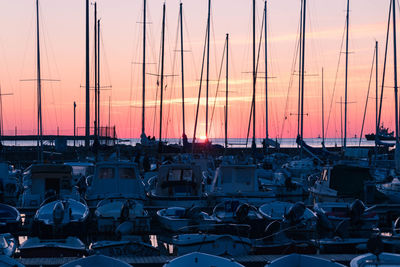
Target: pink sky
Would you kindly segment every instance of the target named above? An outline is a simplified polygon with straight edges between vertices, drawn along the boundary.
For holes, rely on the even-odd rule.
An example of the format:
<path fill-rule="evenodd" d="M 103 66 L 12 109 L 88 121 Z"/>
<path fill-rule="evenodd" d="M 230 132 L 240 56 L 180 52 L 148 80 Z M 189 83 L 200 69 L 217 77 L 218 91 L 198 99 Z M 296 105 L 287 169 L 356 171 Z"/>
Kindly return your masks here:
<path fill-rule="evenodd" d="M 42 38 L 42 77 L 62 80 L 54 83 L 43 82 L 44 134 L 56 133 L 58 127 L 61 134 L 71 134 L 73 130 L 73 101 L 77 101 L 77 127 L 84 127 L 84 120 L 85 80 L 84 50 L 85 46 L 85 0 L 41 0 Z M 139 137 L 141 129 L 141 66 L 130 62 L 142 62 L 141 53 L 142 24 L 136 23 L 142 20 L 142 1 L 116 0 L 98 0 L 99 16 L 102 22 L 102 85 L 112 85 L 112 90 L 102 92 L 101 121 L 103 125 L 108 124 L 108 99 L 111 99 L 111 124 L 116 126 L 119 137 Z M 36 132 L 36 83 L 19 81 L 28 78 L 35 78 L 36 73 L 35 52 L 35 1 L 0 1 L 0 81 L 3 93 L 14 93 L 3 98 L 4 128 L 6 134 L 13 134 L 16 126 L 19 133 L 31 134 Z M 231 137 L 246 137 L 251 100 L 251 74 L 245 73 L 252 69 L 251 54 L 251 1 L 241 1 L 217 0 L 212 3 L 213 23 L 211 51 L 210 79 L 215 80 L 218 76 L 226 33 L 230 33 L 230 89 L 229 132 Z M 346 1 L 308 0 L 306 54 L 306 72 L 318 76 L 307 76 L 305 84 L 305 112 L 309 114 L 305 119 L 305 137 L 315 137 L 321 134 L 321 67 L 325 69 L 325 115 L 329 111 L 345 19 Z M 297 118 L 289 113 L 297 113 L 297 76 L 293 78 L 293 84 L 289 91 L 289 102 L 286 101 L 295 49 L 298 29 L 300 1 L 286 0 L 270 0 L 268 13 L 269 49 L 269 76 L 277 77 L 269 81 L 270 137 L 295 137 L 297 130 Z M 389 0 L 351 0 L 350 29 L 349 83 L 349 100 L 356 103 L 349 105 L 349 136 L 359 136 L 366 96 L 375 40 L 379 41 L 379 76 L 381 81 L 385 37 Z M 185 53 L 186 123 L 188 136 L 192 136 L 207 15 L 207 0 L 183 0 L 185 25 L 185 48 L 191 52 Z M 166 79 L 164 130 L 164 136 L 176 137 L 181 135 L 182 128 L 181 109 L 180 76 Z M 167 0 L 166 74 L 180 74 L 180 56 L 175 52 L 179 1 Z M 147 62 L 157 63 L 160 45 L 162 0 L 148 0 L 149 19 Z M 156 90 L 156 78 L 147 75 L 147 85 L 146 134 L 158 136 L 158 104 L 155 100 Z M 344 95 L 344 56 L 343 54 L 337 81 L 328 133 L 328 137 L 340 137 L 340 97 Z M 383 113 L 385 125 L 394 130 L 393 99 L 393 76 L 392 43 L 390 43 L 387 79 Z M 257 88 L 257 137 L 265 136 L 265 94 L 264 80 L 259 78 Z M 225 95 L 221 93 L 217 98 L 214 118 L 209 137 L 223 137 Z M 375 118 L 374 99 L 371 97 L 366 120 L 365 132 L 373 131 Z M 257 36 L 260 32 L 264 1 L 257 0 Z M 204 97 L 199 117 L 198 135 L 204 135 Z M 210 108 L 214 105 L 216 83 L 212 81 L 210 91 Z M 225 90 L 224 71 L 221 76 L 220 91 Z M 157 65 L 148 65 L 148 72 L 157 73 Z M 375 87 L 375 77 L 372 81 L 370 96 L 374 97 Z M 262 49 L 260 71 L 264 71 L 264 53 Z M 288 115 L 283 128 L 286 102 Z"/>

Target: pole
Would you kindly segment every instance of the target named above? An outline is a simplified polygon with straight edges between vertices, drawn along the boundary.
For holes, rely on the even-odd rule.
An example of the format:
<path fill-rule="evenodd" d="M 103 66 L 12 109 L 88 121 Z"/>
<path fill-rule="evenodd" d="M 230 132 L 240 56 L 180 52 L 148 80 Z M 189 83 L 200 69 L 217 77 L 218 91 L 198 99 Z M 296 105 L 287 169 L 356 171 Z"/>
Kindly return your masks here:
<path fill-rule="evenodd" d="M 346 58 L 345 77 L 345 104 L 344 125 L 344 135 L 343 148 L 346 149 L 347 137 L 347 115 L 348 87 L 348 53 L 349 25 L 349 0 L 347 0 L 347 6 L 346 25 Z"/>
<path fill-rule="evenodd" d="M 74 123 L 74 127 L 73 131 L 74 135 L 74 140 L 73 143 L 75 148 L 76 142 L 76 103 L 74 100 L 73 107 Z"/>
<path fill-rule="evenodd" d="M 378 41 L 376 41 L 375 50 L 375 57 L 376 55 L 375 62 L 375 76 L 376 76 L 375 80 L 376 84 L 375 83 L 376 88 L 375 96 L 376 112 L 376 120 L 375 139 L 375 158 L 376 160 L 377 153 L 377 149 L 378 133 L 379 129 L 378 120 Z"/>
<path fill-rule="evenodd" d="M 396 0 L 393 0 L 393 5 L 392 9 L 393 15 L 393 38 L 394 58 L 394 80 L 395 100 L 395 118 L 396 128 L 395 126 L 396 132 L 396 149 L 398 149 L 399 145 L 399 116 L 398 101 L 397 72 L 397 57 L 396 28 L 396 12 L 395 14 L 396 6 Z"/>
<path fill-rule="evenodd" d="M 36 0 L 37 27 L 37 100 L 38 110 L 37 129 L 38 139 L 37 143 L 38 151 L 38 161 L 42 163 L 43 157 L 42 148 L 43 144 L 42 135 L 42 117 L 41 96 L 41 75 L 40 54 L 40 38 L 39 17 L 39 0 Z"/>
<path fill-rule="evenodd" d="M 97 91 L 99 90 L 98 85 L 98 58 L 97 31 L 97 4 L 95 1 L 94 6 L 94 68 L 95 66 L 94 75 L 94 82 L 95 86 L 94 90 L 95 98 L 95 112 L 94 129 L 94 133 L 96 139 L 98 134 L 97 128 L 98 120 L 98 95 Z"/>
<path fill-rule="evenodd" d="M 208 110 L 209 86 L 209 64 L 210 44 L 210 27 L 211 7 L 211 0 L 209 0 L 208 3 L 208 13 L 207 32 L 207 58 L 206 62 L 207 66 L 206 79 L 206 130 L 205 134 L 206 138 L 206 143 L 208 140 Z"/>
<path fill-rule="evenodd" d="M 100 90 L 101 92 L 100 85 L 100 72 L 101 74 L 100 67 L 100 19 L 98 19 L 97 22 L 97 39 L 98 37 L 97 43 L 98 47 L 97 48 L 97 65 L 98 63 L 97 70 L 98 74 L 97 75 L 97 84 L 98 82 L 97 89 L 97 112 L 97 125 L 98 131 L 97 129 L 97 134 L 100 135 L 100 109 Z"/>
<path fill-rule="evenodd" d="M 266 152 L 268 155 L 268 146 L 269 132 L 268 121 L 269 123 L 268 114 L 268 50 L 267 27 L 267 1 L 265 1 L 264 4 L 264 25 L 265 51 L 265 92 L 266 112 L 266 138 L 265 142 L 266 148 Z"/>
<path fill-rule="evenodd" d="M 253 72 L 252 70 L 253 76 L 253 100 L 252 98 L 253 106 L 253 130 L 252 145 L 253 153 L 255 153 L 256 146 L 255 137 L 255 129 L 256 125 L 255 121 L 256 117 L 255 97 L 256 81 L 256 49 L 255 44 L 256 46 L 255 35 L 256 35 L 255 28 L 255 3 L 256 5 L 255 0 L 253 0 L 253 46 Z"/>
<path fill-rule="evenodd" d="M 229 76 L 229 35 L 230 34 L 226 34 L 226 94 L 225 117 L 225 147 L 227 150 L 228 146 L 228 100 Z"/>
<path fill-rule="evenodd" d="M 300 136 L 300 127 L 301 105 L 301 76 L 300 76 L 302 60 L 302 35 L 303 11 L 303 0 L 301 2 L 300 25 L 299 33 L 300 31 L 299 46 L 299 73 L 298 95 L 298 103 L 297 122 L 297 136 Z"/>
<path fill-rule="evenodd" d="M 301 136 L 301 141 L 303 141 L 304 118 L 304 82 L 305 62 L 305 41 L 306 35 L 305 31 L 306 19 L 306 0 L 303 0 L 303 9 L 302 34 L 302 51 L 301 78 L 301 109 L 300 113 L 301 121 L 301 128 L 300 132 Z M 301 146 L 300 155 L 300 157 L 302 157 L 303 151 L 303 146 Z"/>
<path fill-rule="evenodd" d="M 141 136 L 142 138 L 146 138 L 145 131 L 145 87 L 146 63 L 146 14 L 146 0 L 143 0 L 143 55 L 142 74 L 142 132 Z"/>
<path fill-rule="evenodd" d="M 180 3 L 180 25 L 181 45 L 181 73 L 182 93 L 182 113 L 183 127 L 182 132 L 183 130 L 182 137 L 184 146 L 186 142 L 187 141 L 187 137 L 185 133 L 185 106 L 184 87 L 184 61 L 183 52 L 184 54 L 183 47 L 183 18 L 182 3 Z"/>
<path fill-rule="evenodd" d="M 325 138 L 324 121 L 324 68 L 322 68 L 322 84 L 321 88 L 322 94 L 321 93 L 322 103 L 322 147 L 325 147 Z"/>
<path fill-rule="evenodd" d="M 162 33 L 161 60 L 161 85 L 160 104 L 160 118 L 159 137 L 159 142 L 161 145 L 162 137 L 162 131 L 163 105 L 163 101 L 164 81 L 164 57 L 165 37 L 165 21 L 166 5 L 164 1 L 163 8 L 163 12 L 162 29 Z"/>
<path fill-rule="evenodd" d="M 86 110 L 85 131 L 85 147 L 88 148 L 90 144 L 90 71 L 89 67 L 90 67 L 89 45 L 89 0 L 86 0 L 86 48 L 85 46 L 86 54 Z"/>

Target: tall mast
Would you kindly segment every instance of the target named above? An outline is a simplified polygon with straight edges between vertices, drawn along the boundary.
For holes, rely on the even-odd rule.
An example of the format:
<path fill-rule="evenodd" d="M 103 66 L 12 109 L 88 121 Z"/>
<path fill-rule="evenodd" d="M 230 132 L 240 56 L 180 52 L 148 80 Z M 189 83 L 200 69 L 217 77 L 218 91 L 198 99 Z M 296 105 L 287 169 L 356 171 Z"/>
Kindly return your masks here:
<path fill-rule="evenodd" d="M 208 0 L 208 10 L 207 29 L 207 54 L 206 63 L 207 67 L 206 76 L 206 130 L 205 134 L 206 138 L 206 141 L 208 141 L 208 106 L 209 86 L 209 64 L 210 44 L 210 28 L 211 8 L 211 0 Z"/>
<path fill-rule="evenodd" d="M 343 145 L 344 149 L 346 149 L 347 137 L 347 115 L 348 95 L 348 49 L 349 29 L 349 0 L 347 0 L 347 5 L 346 24 L 346 58 L 345 77 L 345 103 L 344 126 L 344 138 Z"/>
<path fill-rule="evenodd" d="M 268 45 L 267 26 L 267 1 L 265 1 L 264 4 L 264 25 L 265 51 L 265 91 L 266 111 L 266 138 L 265 142 L 266 146 L 266 153 L 268 153 L 268 146 L 269 132 L 268 123 L 269 125 L 268 112 L 268 47 L 267 43 Z"/>
<path fill-rule="evenodd" d="M 85 46 L 86 54 L 86 110 L 85 131 L 85 147 L 88 148 L 90 144 L 90 72 L 89 68 L 90 66 L 89 49 L 89 0 L 86 0 L 86 48 Z"/>
<path fill-rule="evenodd" d="M 146 65 L 146 17 L 146 0 L 143 0 L 143 54 L 142 73 L 142 132 L 141 136 L 142 138 L 146 138 L 145 129 L 145 85 Z"/>
<path fill-rule="evenodd" d="M 165 19 L 166 5 L 164 1 L 163 7 L 163 11 L 162 28 L 162 36 L 161 55 L 161 86 L 160 105 L 160 118 L 159 137 L 159 142 L 161 145 L 162 137 L 162 122 L 163 114 L 162 116 L 163 106 L 163 101 L 164 81 L 164 55 L 165 35 Z"/>
<path fill-rule="evenodd" d="M 302 29 L 303 19 L 303 1 L 301 1 L 300 23 L 300 27 L 299 32 L 300 32 L 299 45 L 299 74 L 298 78 L 299 76 L 298 82 L 299 80 L 298 89 L 298 93 L 297 120 L 297 136 L 300 136 L 300 127 L 301 129 L 300 122 L 301 124 L 300 120 L 301 112 L 300 113 L 301 107 L 301 75 L 300 77 L 302 62 L 302 33 L 303 27 Z"/>
<path fill-rule="evenodd" d="M 378 41 L 376 41 L 375 50 L 375 57 L 376 55 L 375 62 L 375 83 L 376 81 L 375 88 L 375 93 L 376 115 L 376 122 L 375 141 L 375 155 L 377 152 L 377 142 L 379 126 L 378 123 Z"/>
<path fill-rule="evenodd" d="M 256 49 L 255 44 L 256 46 L 255 35 L 256 35 L 255 28 L 255 0 L 253 0 L 253 46 L 253 72 L 252 70 L 253 78 L 253 97 L 252 101 L 253 105 L 253 130 L 252 145 L 253 153 L 256 147 L 255 136 L 255 130 L 256 122 L 255 124 L 256 114 L 256 106 L 255 99 L 256 79 L 256 50 L 255 52 Z"/>
<path fill-rule="evenodd" d="M 38 110 L 37 117 L 38 115 L 37 122 L 37 132 L 38 138 L 37 142 L 38 154 L 38 159 L 41 163 L 43 159 L 43 152 L 42 148 L 43 144 L 42 133 L 42 116 L 41 95 L 41 75 L 40 54 L 40 38 L 39 17 L 39 0 L 36 0 L 36 4 L 37 32 L 37 106 Z"/>
<path fill-rule="evenodd" d="M 96 138 L 98 134 L 97 130 L 98 116 L 98 93 L 97 95 L 98 87 L 98 61 L 97 38 L 97 4 L 95 1 L 94 6 L 94 55 L 94 69 L 95 67 L 94 74 L 94 84 L 95 104 L 95 111 L 94 130 L 94 134 Z"/>
<path fill-rule="evenodd" d="M 325 138 L 324 121 L 324 68 L 322 68 L 322 79 L 321 90 L 322 114 L 322 143 L 322 147 L 325 147 Z"/>
<path fill-rule="evenodd" d="M 300 128 L 301 141 L 303 141 L 304 117 L 304 87 L 305 57 L 305 41 L 306 35 L 305 31 L 306 19 L 306 0 L 303 0 L 303 7 L 302 11 L 303 15 L 302 28 L 302 44 L 301 63 L 302 61 L 301 68 L 301 108 L 300 112 L 301 122 L 301 130 Z M 300 157 L 302 157 L 303 151 L 303 146 L 301 146 L 300 155 Z"/>
<path fill-rule="evenodd" d="M 185 118 L 184 91 L 184 61 L 183 52 L 184 54 L 183 45 L 183 20 L 182 5 L 182 1 L 180 4 L 180 25 L 181 45 L 181 50 L 180 48 L 181 56 L 181 69 L 182 95 L 182 116 L 183 130 L 182 128 L 183 133 L 182 136 L 184 144 L 187 140 L 187 137 L 185 133 Z"/>
<path fill-rule="evenodd" d="M 100 84 L 100 41 L 100 19 L 98 19 L 97 22 L 97 46 L 98 44 L 97 51 L 97 65 L 98 63 L 97 70 L 98 74 L 97 75 L 97 117 L 97 125 L 98 131 L 97 129 L 97 134 L 100 135 L 100 92 L 101 91 Z"/>
<path fill-rule="evenodd" d="M 228 100 L 229 76 L 229 35 L 230 34 L 226 34 L 226 93 L 225 116 L 225 148 L 228 148 Z"/>
<path fill-rule="evenodd" d="M 395 117 L 396 145 L 396 150 L 398 150 L 400 145 L 399 140 L 399 120 L 398 97 L 397 76 L 397 57 L 396 28 L 396 12 L 395 14 L 396 6 L 396 0 L 393 0 L 392 6 L 393 18 L 393 39 L 394 59 L 394 80 L 395 100 Z"/>

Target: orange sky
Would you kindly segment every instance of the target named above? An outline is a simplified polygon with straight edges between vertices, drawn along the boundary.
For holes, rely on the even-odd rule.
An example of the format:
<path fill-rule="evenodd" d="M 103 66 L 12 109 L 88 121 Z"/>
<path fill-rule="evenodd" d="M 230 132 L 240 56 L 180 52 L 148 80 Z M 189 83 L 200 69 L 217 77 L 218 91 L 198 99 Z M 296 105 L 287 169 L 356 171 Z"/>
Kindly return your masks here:
<path fill-rule="evenodd" d="M 85 9 L 83 0 L 41 0 L 42 54 L 42 78 L 60 79 L 60 82 L 43 82 L 44 134 L 54 134 L 59 129 L 60 134 L 73 134 L 73 101 L 77 101 L 77 127 L 84 127 L 84 121 L 85 79 L 84 51 L 85 45 L 84 17 Z M 102 92 L 101 121 L 102 125 L 108 124 L 108 100 L 111 100 L 111 124 L 116 125 L 118 137 L 139 137 L 141 129 L 141 66 L 133 63 L 141 62 L 142 32 L 142 2 L 123 0 L 114 1 L 98 0 L 99 17 L 102 21 L 102 85 L 112 85 L 112 90 Z M 328 122 L 329 106 L 332 100 L 332 111 L 328 131 L 328 137 L 340 137 L 340 97 L 344 95 L 344 53 L 339 68 L 335 94 L 332 96 L 345 19 L 346 1 L 309 0 L 307 13 L 306 68 L 307 76 L 305 81 L 305 137 L 315 137 L 321 134 L 321 67 L 325 69 L 325 115 Z M 35 82 L 21 82 L 20 79 L 36 78 L 35 47 L 35 13 L 33 0 L 1 1 L 0 7 L 0 81 L 3 93 L 14 93 L 3 98 L 4 128 L 6 134 L 13 134 L 16 126 L 18 133 L 31 134 L 36 132 Z M 246 137 L 251 100 L 251 74 L 247 73 L 252 69 L 251 55 L 251 1 L 213 0 L 212 17 L 210 79 L 217 80 L 226 33 L 230 34 L 230 70 L 229 131 L 230 137 Z M 270 0 L 268 13 L 269 51 L 269 75 L 275 78 L 269 80 L 270 137 L 295 137 L 297 130 L 297 117 L 289 115 L 297 112 L 298 77 L 291 75 L 298 31 L 300 1 L 286 0 Z M 375 40 L 379 41 L 379 76 L 381 81 L 385 37 L 389 0 L 351 0 L 349 74 L 349 101 L 356 103 L 349 105 L 349 136 L 359 136 L 367 90 Z M 185 60 L 186 132 L 190 138 L 193 134 L 194 115 L 196 107 L 203 45 L 207 15 L 207 0 L 183 0 L 185 36 Z M 176 46 L 179 1 L 167 0 L 166 73 L 178 75 L 166 79 L 163 136 L 178 137 L 182 132 L 180 74 L 180 56 L 173 51 L 180 48 Z M 148 0 L 148 47 L 147 62 L 157 63 L 160 45 L 162 0 Z M 155 98 L 157 85 L 155 76 L 146 75 L 147 87 L 146 134 L 158 136 L 158 103 Z M 383 122 L 394 130 L 393 102 L 393 76 L 392 43 L 390 43 L 386 89 L 384 101 Z M 224 115 L 225 66 L 223 70 L 210 133 L 210 137 L 223 137 Z M 257 82 L 257 137 L 265 136 L 265 81 L 260 78 Z M 370 98 L 365 131 L 370 132 L 374 127 L 374 99 Z M 198 130 L 198 136 L 205 134 L 204 87 L 203 88 Z M 261 29 L 261 23 L 264 1 L 257 0 L 257 37 Z M 210 82 L 210 108 L 214 106 L 217 82 Z M 152 64 L 148 66 L 148 73 L 157 73 L 158 64 Z M 264 52 L 262 48 L 259 71 L 264 72 Z M 375 81 L 373 77 L 370 96 L 374 97 Z M 79 128 L 79 133 L 83 135 L 83 128 Z M 294 68 L 298 72 L 298 62 Z M 292 77 L 293 85 L 289 86 Z"/>

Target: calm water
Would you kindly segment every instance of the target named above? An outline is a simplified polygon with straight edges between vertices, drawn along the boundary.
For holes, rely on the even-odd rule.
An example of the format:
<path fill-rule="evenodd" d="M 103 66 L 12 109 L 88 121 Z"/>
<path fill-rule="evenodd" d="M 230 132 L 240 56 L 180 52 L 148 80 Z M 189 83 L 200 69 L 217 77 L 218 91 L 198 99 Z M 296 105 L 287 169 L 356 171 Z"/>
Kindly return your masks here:
<path fill-rule="evenodd" d="M 38 143 L 35 141 L 20 141 L 16 142 L 12 141 L 3 141 L 3 144 L 7 146 L 34 146 Z M 229 138 L 228 141 L 228 145 L 231 147 L 246 147 L 246 138 Z M 289 148 L 297 146 L 295 138 L 284 138 L 282 139 L 278 139 L 278 141 L 281 145 L 281 147 L 285 147 Z M 326 138 L 325 141 L 325 146 L 328 147 L 342 146 L 342 139 L 338 138 Z M 322 138 L 304 138 L 305 142 L 309 145 L 315 147 L 321 147 Z M 122 139 L 118 140 L 119 144 L 134 145 L 140 142 L 140 138 L 132 138 L 130 139 Z M 359 138 L 347 138 L 347 146 L 359 146 Z M 375 141 L 368 141 L 364 138 L 362 138 L 360 146 L 373 146 Z M 224 138 L 212 138 L 211 141 L 214 144 L 224 145 Z M 169 139 L 163 139 L 170 144 L 181 144 L 181 139 L 176 139 L 173 138 Z M 257 147 L 262 147 L 262 143 L 261 143 L 263 139 L 257 137 L 256 141 Z M 84 141 L 76 141 L 74 145 L 79 146 L 84 145 Z M 50 142 L 46 141 L 48 142 L 44 142 L 45 145 L 54 145 L 54 142 Z M 68 141 L 68 146 L 73 146 L 75 142 L 71 141 Z M 247 147 L 251 147 L 251 139 L 248 139 Z M 202 142 L 198 138 L 197 142 Z M 189 143 L 193 140 L 189 139 Z"/>

